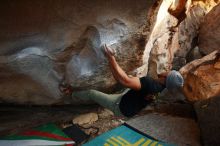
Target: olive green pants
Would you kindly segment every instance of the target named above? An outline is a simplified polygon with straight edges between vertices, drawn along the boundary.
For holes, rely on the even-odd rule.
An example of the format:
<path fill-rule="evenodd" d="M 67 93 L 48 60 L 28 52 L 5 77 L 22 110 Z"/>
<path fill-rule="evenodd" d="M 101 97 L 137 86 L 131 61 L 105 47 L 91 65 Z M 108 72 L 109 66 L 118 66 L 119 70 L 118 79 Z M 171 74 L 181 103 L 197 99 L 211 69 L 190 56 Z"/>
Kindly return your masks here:
<path fill-rule="evenodd" d="M 122 114 L 119 108 L 119 104 L 122 97 L 128 90 L 127 88 L 126 90 L 119 94 L 106 94 L 102 92 L 95 90 L 86 90 L 84 91 L 74 92 L 72 95 L 73 98 L 76 97 L 82 100 L 91 100 L 106 108 L 110 110 L 117 116 L 122 116 Z"/>

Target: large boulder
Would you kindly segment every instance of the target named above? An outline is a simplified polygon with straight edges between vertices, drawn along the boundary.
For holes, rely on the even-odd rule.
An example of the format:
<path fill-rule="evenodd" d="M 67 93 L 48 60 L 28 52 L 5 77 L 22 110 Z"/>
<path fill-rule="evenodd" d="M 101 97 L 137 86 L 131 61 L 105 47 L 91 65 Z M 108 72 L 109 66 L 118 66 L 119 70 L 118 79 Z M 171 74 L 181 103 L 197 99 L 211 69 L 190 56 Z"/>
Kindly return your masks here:
<path fill-rule="evenodd" d="M 215 50 L 220 50 L 220 14 L 220 5 L 217 5 L 206 15 L 204 21 L 201 25 L 201 27 L 199 31 L 199 47 L 201 52 L 205 54 L 208 54 Z"/>
<path fill-rule="evenodd" d="M 117 50 L 116 56 L 119 63 L 128 73 L 132 73 L 133 70 L 142 65 L 142 59 L 141 55 L 144 51 L 145 39 L 142 35 L 142 29 L 147 22 L 147 17 L 148 13 L 155 0 L 145 0 L 135 1 L 131 0 L 121 1 L 116 0 L 108 1 L 98 0 L 94 1 L 86 0 L 52 0 L 42 0 L 36 1 L 32 0 L 10 1 L 4 0 L 0 2 L 0 64 L 0 100 L 6 102 L 11 102 L 25 104 L 38 104 L 69 103 L 68 99 L 63 98 L 58 88 L 59 83 L 64 81 L 72 85 L 76 90 L 93 88 L 105 91 L 109 91 L 117 87 L 108 67 L 107 62 L 100 46 L 105 43 Z M 80 103 L 80 101 L 76 100 L 71 103 Z"/>
<path fill-rule="evenodd" d="M 201 133 L 201 137 L 203 145 L 206 146 L 216 146 L 220 145 L 220 140 L 219 142 L 220 136 L 219 132 L 220 130 L 220 107 L 220 96 L 217 96 L 209 99 L 196 102 L 194 105 L 196 112 Z"/>
<path fill-rule="evenodd" d="M 110 92 L 120 89 L 111 74 L 101 47 L 105 42 L 116 50 L 116 58 L 123 69 L 129 74 L 137 74 L 139 77 L 148 73 L 153 76 L 164 71 L 169 70 L 172 63 L 175 69 L 185 64 L 185 56 L 194 46 L 199 26 L 205 15 L 210 9 L 218 3 L 214 0 L 209 1 L 163 0 L 155 3 L 155 0 L 141 0 L 137 1 L 129 0 L 122 1 L 113 0 L 109 1 L 97 0 L 95 2 L 88 0 L 64 0 L 55 0 L 52 2 L 49 0 L 32 1 L 28 0 L 12 1 L 2 0 L 0 7 L 0 70 L 0 101 L 27 104 L 35 104 L 72 103 L 82 103 L 76 99 L 72 100 L 63 97 L 58 88 L 60 82 L 65 82 L 73 86 L 75 91 L 89 89 L 97 89 L 103 91 Z M 151 29 L 155 19 L 156 21 L 153 29 Z M 207 4 L 210 8 L 206 9 Z"/>
<path fill-rule="evenodd" d="M 157 15 L 157 19 L 151 34 L 145 48 L 143 59 L 144 66 L 142 70 L 148 71 L 148 74 L 156 78 L 157 78 L 156 74 L 166 71 L 170 70 L 171 68 L 175 69 L 179 69 L 186 64 L 188 53 L 198 45 L 198 34 L 200 25 L 203 21 L 204 17 L 212 8 L 218 4 L 218 2 L 212 0 L 208 1 L 199 1 L 187 0 L 189 1 L 181 0 L 164 0 L 161 5 Z"/>
<path fill-rule="evenodd" d="M 189 101 L 196 101 L 201 100 L 208 99 L 215 96 L 220 95 L 220 55 L 218 51 L 214 51 L 214 52 L 200 59 L 194 61 L 181 68 L 180 72 L 184 75 L 185 81 L 183 90 L 185 95 Z"/>

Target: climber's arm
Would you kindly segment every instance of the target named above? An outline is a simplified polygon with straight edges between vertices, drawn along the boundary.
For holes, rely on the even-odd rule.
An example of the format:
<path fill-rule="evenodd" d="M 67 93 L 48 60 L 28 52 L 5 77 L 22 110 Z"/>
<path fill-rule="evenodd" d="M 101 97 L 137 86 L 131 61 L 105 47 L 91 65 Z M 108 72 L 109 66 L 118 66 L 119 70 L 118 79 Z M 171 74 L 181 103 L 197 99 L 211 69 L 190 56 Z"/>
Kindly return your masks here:
<path fill-rule="evenodd" d="M 110 53 L 108 49 L 106 46 L 105 51 L 106 55 L 108 59 L 111 71 L 115 79 L 120 83 L 126 87 L 130 88 L 134 90 L 139 90 L 141 89 L 141 85 L 140 81 L 138 77 L 128 76 L 125 72 L 118 64 L 115 58 L 111 52 Z"/>

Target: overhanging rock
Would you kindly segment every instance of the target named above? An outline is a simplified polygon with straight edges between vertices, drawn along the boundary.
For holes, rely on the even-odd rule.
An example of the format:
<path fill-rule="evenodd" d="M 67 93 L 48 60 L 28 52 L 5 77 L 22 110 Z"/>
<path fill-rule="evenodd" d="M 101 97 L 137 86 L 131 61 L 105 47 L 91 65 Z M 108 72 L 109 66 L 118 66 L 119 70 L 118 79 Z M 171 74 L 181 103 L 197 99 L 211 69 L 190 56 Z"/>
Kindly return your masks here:
<path fill-rule="evenodd" d="M 63 98 L 58 89 L 58 85 L 63 79 L 77 89 L 98 89 L 104 91 L 115 88 L 115 82 L 108 68 L 106 60 L 100 47 L 104 42 L 116 49 L 117 53 L 116 57 L 123 69 L 130 73 L 142 64 L 142 55 L 145 43 L 140 47 L 139 42 L 146 39 L 141 36 L 142 30 L 147 21 L 146 18 L 149 10 L 153 4 L 154 0 L 145 0 L 133 1 L 133 0 L 119 1 L 115 0 L 111 1 L 95 0 L 97 1 L 83 0 L 69 0 L 65 1 L 59 0 L 41 0 L 37 1 L 24 0 L 20 1 L 1 1 L 0 10 L 0 81 L 0 101 L 24 104 L 35 104 L 46 105 L 56 103 L 69 103 L 68 99 Z M 78 104 L 81 101 L 76 100 L 70 102 Z"/>

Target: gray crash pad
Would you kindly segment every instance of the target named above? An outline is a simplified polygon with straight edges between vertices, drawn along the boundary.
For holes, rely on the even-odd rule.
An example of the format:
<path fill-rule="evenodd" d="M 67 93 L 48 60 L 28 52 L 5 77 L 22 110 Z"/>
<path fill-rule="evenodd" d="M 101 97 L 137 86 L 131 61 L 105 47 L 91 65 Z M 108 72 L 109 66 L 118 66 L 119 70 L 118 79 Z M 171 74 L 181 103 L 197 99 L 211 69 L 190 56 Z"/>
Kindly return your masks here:
<path fill-rule="evenodd" d="M 169 115 L 163 115 L 154 113 L 150 113 L 150 114 L 132 119 L 126 122 L 128 123 L 129 125 L 148 135 L 153 137 L 161 141 L 167 142 L 181 146 L 189 145 L 192 146 L 200 146 L 200 140 L 199 129 L 196 122 L 192 119 L 187 118 L 173 117 Z"/>

